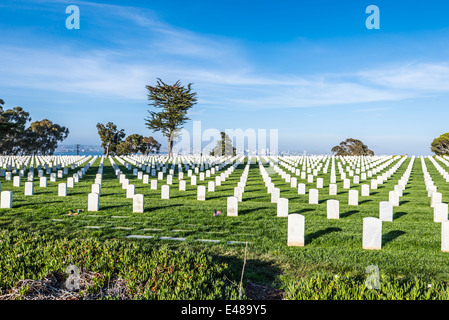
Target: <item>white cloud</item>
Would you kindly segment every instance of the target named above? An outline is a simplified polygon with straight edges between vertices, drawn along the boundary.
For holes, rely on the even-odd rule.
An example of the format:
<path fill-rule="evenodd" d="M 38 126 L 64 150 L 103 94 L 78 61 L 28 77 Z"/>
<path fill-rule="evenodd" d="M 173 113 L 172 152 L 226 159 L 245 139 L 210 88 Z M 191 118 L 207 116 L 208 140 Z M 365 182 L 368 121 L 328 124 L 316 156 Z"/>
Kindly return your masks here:
<path fill-rule="evenodd" d="M 243 45 L 230 39 L 212 37 L 175 27 L 161 21 L 150 11 L 136 8 L 80 1 L 74 3 L 104 10 L 129 22 L 126 26 L 130 31 L 134 28 L 139 35 L 148 33 L 149 37 L 134 47 L 136 40 L 121 39 L 122 46 L 105 49 L 77 50 L 66 44 L 56 44 L 50 48 L 3 46 L 0 52 L 1 86 L 52 91 L 67 94 L 83 94 L 88 96 L 138 100 L 146 100 L 146 86 L 159 77 L 167 81 L 193 82 L 199 94 L 200 103 L 211 105 L 217 108 L 231 108 L 264 109 L 318 107 L 400 100 L 425 96 L 429 94 L 449 91 L 449 66 L 447 62 L 429 63 L 411 63 L 358 71 L 348 74 L 320 74 L 310 75 L 263 73 L 247 58 Z M 106 36 L 114 39 L 114 32 Z M 68 1 L 55 1 L 62 4 Z"/>

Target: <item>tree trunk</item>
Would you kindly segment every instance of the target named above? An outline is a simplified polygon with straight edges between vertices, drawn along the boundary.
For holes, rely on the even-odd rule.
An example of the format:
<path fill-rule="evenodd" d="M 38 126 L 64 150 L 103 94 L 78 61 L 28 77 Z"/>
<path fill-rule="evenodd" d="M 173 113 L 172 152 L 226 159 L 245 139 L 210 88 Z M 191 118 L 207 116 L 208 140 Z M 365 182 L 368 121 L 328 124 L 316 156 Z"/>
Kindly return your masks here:
<path fill-rule="evenodd" d="M 168 157 L 170 158 L 172 157 L 172 153 L 173 141 L 171 138 L 172 137 L 169 137 L 168 144 Z"/>
<path fill-rule="evenodd" d="M 169 129 L 168 140 L 168 157 L 171 158 L 172 154 L 173 139 L 172 138 L 172 130 Z"/>

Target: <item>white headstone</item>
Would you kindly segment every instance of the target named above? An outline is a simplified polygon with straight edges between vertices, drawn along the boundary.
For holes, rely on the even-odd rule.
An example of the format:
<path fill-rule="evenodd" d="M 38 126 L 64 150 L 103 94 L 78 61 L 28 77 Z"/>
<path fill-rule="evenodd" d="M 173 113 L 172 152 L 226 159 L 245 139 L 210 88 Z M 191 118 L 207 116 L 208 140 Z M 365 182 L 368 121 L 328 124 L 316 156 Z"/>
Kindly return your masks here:
<path fill-rule="evenodd" d="M 392 203 L 393 206 L 399 206 L 399 197 L 397 193 L 398 192 L 393 191 L 390 191 L 389 194 L 389 202 Z"/>
<path fill-rule="evenodd" d="M 136 194 L 134 195 L 133 196 L 133 213 L 143 213 L 144 211 L 144 195 L 142 194 Z"/>
<path fill-rule="evenodd" d="M 446 220 L 441 223 L 441 251 L 445 252 L 449 252 L 449 221 Z"/>
<path fill-rule="evenodd" d="M 383 221 L 393 221 L 393 206 L 391 202 L 389 201 L 383 201 L 379 202 L 379 219 Z"/>
<path fill-rule="evenodd" d="M 309 204 L 318 204 L 319 202 L 319 193 L 318 189 L 309 189 Z"/>
<path fill-rule="evenodd" d="M 40 180 L 40 187 L 47 187 L 47 177 L 41 177 Z"/>
<path fill-rule="evenodd" d="M 238 199 L 235 197 L 228 197 L 227 200 L 227 216 L 238 216 Z"/>
<path fill-rule="evenodd" d="M 337 184 L 330 184 L 329 187 L 329 195 L 337 195 Z"/>
<path fill-rule="evenodd" d="M 96 193 L 101 194 L 101 186 L 98 184 L 92 184 L 91 187 L 91 193 Z"/>
<path fill-rule="evenodd" d="M 88 196 L 88 211 L 99 211 L 99 201 L 100 195 L 97 193 L 90 193 Z"/>
<path fill-rule="evenodd" d="M 234 197 L 236 197 L 240 203 L 241 202 L 242 202 L 243 189 L 240 187 L 234 187 Z"/>
<path fill-rule="evenodd" d="M 303 215 L 295 213 L 288 215 L 288 238 L 287 245 L 290 246 L 304 246 L 304 242 L 305 218 Z"/>
<path fill-rule="evenodd" d="M 303 183 L 299 183 L 298 186 L 298 194 L 306 194 L 306 185 Z"/>
<path fill-rule="evenodd" d="M 2 191 L 0 194 L 0 208 L 12 208 L 13 199 L 13 195 L 12 191 Z"/>
<path fill-rule="evenodd" d="M 339 219 L 339 201 L 334 199 L 329 199 L 331 200 L 327 200 L 327 219 Z"/>
<path fill-rule="evenodd" d="M 151 182 L 150 189 L 153 190 L 157 190 L 158 186 L 158 180 L 154 179 L 152 179 Z"/>
<path fill-rule="evenodd" d="M 179 183 L 179 191 L 186 191 L 186 180 L 180 180 Z"/>
<path fill-rule="evenodd" d="M 67 184 L 65 183 L 59 183 L 58 186 L 58 196 L 67 196 Z"/>
<path fill-rule="evenodd" d="M 296 177 L 292 177 L 290 180 L 290 187 L 292 188 L 296 188 L 297 186 L 297 179 Z"/>
<path fill-rule="evenodd" d="M 208 184 L 208 190 L 206 191 L 210 192 L 214 192 L 215 190 L 215 182 L 213 181 L 209 181 Z"/>
<path fill-rule="evenodd" d="M 202 185 L 200 185 L 199 187 L 198 185 L 197 192 L 197 200 L 201 201 L 205 201 L 206 199 L 206 187 Z"/>
<path fill-rule="evenodd" d="M 434 222 L 442 222 L 448 220 L 448 204 L 444 203 L 439 203 L 434 205 Z"/>
<path fill-rule="evenodd" d="M 135 185 L 131 185 L 133 184 L 129 185 L 128 186 L 126 190 L 126 198 L 133 198 L 133 197 L 135 193 Z"/>
<path fill-rule="evenodd" d="M 359 193 L 358 190 L 349 190 L 348 195 L 348 205 L 353 205 L 358 206 L 358 197 Z"/>
<path fill-rule="evenodd" d="M 166 183 L 169 185 L 173 184 L 173 175 L 169 174 L 170 175 L 167 175 Z"/>
<path fill-rule="evenodd" d="M 432 193 L 431 194 L 431 207 L 434 208 L 436 204 L 441 203 L 442 203 L 442 193 L 438 192 L 434 192 Z"/>
<path fill-rule="evenodd" d="M 161 199 L 170 199 L 170 186 L 168 185 L 163 185 L 161 188 Z"/>
<path fill-rule="evenodd" d="M 372 217 L 364 217 L 363 220 L 363 235 L 362 248 L 371 250 L 375 249 L 376 250 L 380 250 L 382 246 L 382 220 Z"/>
<path fill-rule="evenodd" d="M 24 195 L 34 195 L 34 183 L 32 182 L 25 182 L 25 188 Z"/>
<path fill-rule="evenodd" d="M 16 187 L 20 187 L 21 179 L 21 177 L 19 176 L 14 176 L 13 181 L 13 186 Z"/>
<path fill-rule="evenodd" d="M 370 194 L 370 186 L 367 184 L 362 184 L 361 187 L 361 196 L 369 196 Z"/>
<path fill-rule="evenodd" d="M 289 202 L 287 198 L 279 198 L 277 202 L 277 217 L 287 217 L 289 212 Z"/>
<path fill-rule="evenodd" d="M 277 203 L 277 202 L 280 197 L 280 189 L 278 188 L 273 188 L 272 192 L 271 193 L 271 203 Z"/>
<path fill-rule="evenodd" d="M 402 185 L 395 185 L 394 187 L 394 191 L 396 191 L 401 198 L 403 195 L 403 190 L 404 190 Z"/>

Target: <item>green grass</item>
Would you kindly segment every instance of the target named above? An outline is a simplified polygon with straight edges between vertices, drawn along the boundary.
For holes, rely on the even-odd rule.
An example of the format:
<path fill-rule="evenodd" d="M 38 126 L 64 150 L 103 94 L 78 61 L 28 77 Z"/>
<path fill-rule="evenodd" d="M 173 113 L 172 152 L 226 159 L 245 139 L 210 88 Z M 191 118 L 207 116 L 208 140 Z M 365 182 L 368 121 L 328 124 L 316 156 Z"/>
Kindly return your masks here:
<path fill-rule="evenodd" d="M 301 279 L 315 275 L 342 274 L 349 273 L 358 279 L 366 279 L 365 268 L 370 265 L 375 265 L 392 281 L 414 281 L 415 277 L 426 283 L 434 280 L 444 287 L 449 279 L 448 253 L 440 252 L 441 233 L 440 224 L 433 222 L 433 213 L 425 187 L 420 158 L 416 158 L 400 207 L 394 207 L 394 222 L 383 222 L 382 250 L 362 250 L 362 218 L 371 216 L 378 217 L 379 201 L 388 201 L 388 193 L 402 176 L 411 160 L 406 160 L 395 174 L 368 197 L 359 196 L 359 206 L 347 206 L 348 190 L 344 189 L 337 170 L 338 196 L 328 196 L 329 174 L 319 173 L 318 177 L 324 177 L 324 188 L 320 190 L 319 205 L 308 205 L 308 194 L 301 195 L 277 174 L 271 174 L 271 180 L 281 191 L 281 197 L 289 198 L 289 213 L 302 213 L 305 217 L 305 247 L 287 247 L 287 218 L 276 217 L 276 204 L 270 202 L 271 197 L 267 193 L 257 164 L 252 164 L 243 196 L 243 202 L 239 203 L 239 217 L 226 217 L 226 198 L 233 195 L 233 189 L 239 181 L 246 163 L 242 163 L 214 193 L 207 193 L 207 202 L 196 201 L 196 186 L 191 186 L 186 173 L 187 191 L 179 191 L 176 170 L 170 192 L 170 200 L 160 200 L 160 186 L 164 183 L 158 180 L 158 190 L 150 190 L 150 184 L 146 185 L 116 161 L 122 171 L 136 187 L 136 192 L 145 194 L 145 210 L 143 214 L 132 213 L 132 199 L 128 199 L 107 159 L 105 160 L 99 212 L 87 212 L 87 197 L 95 178 L 100 160 L 96 161 L 74 189 L 68 188 L 68 197 L 57 197 L 57 183 L 48 182 L 48 188 L 40 188 L 36 173 L 34 196 L 24 196 L 24 178 L 21 187 L 12 187 L 12 181 L 1 180 L 1 189 L 14 191 L 13 209 L 0 209 L 0 228 L 4 230 L 24 232 L 35 235 L 50 236 L 55 239 L 91 239 L 97 241 L 117 241 L 125 244 L 132 243 L 145 248 L 159 249 L 162 245 L 174 250 L 207 254 L 216 264 L 227 263 L 226 277 L 235 283 L 239 281 L 243 260 L 245 243 L 249 241 L 244 281 L 268 284 L 285 290 L 285 296 L 292 299 L 312 297 L 299 295 L 295 293 L 301 285 Z M 449 186 L 427 158 L 426 165 L 439 191 L 443 193 L 443 202 L 449 202 Z M 326 218 L 326 199 L 336 199 L 340 201 L 340 220 L 330 220 Z M 153 239 L 130 239 L 125 237 L 130 234 L 153 236 Z M 67 216 L 68 210 L 85 209 L 84 213 L 74 216 Z M 158 237 L 182 237 L 186 241 L 159 240 Z M 198 239 L 220 240 L 219 244 L 196 241 Z M 212 176 L 204 181 L 197 180 L 198 184 L 207 186 L 207 182 L 216 177 Z M 223 211 L 222 216 L 213 217 L 214 209 Z M 298 182 L 306 183 L 308 189 L 316 186 L 298 178 Z M 229 244 L 228 241 L 241 241 L 241 244 Z M 361 190 L 360 186 L 351 185 L 353 189 Z M 69 177 L 77 170 L 69 170 Z M 98 225 L 99 229 L 85 228 Z M 5 288 L 14 284 L 9 281 Z"/>

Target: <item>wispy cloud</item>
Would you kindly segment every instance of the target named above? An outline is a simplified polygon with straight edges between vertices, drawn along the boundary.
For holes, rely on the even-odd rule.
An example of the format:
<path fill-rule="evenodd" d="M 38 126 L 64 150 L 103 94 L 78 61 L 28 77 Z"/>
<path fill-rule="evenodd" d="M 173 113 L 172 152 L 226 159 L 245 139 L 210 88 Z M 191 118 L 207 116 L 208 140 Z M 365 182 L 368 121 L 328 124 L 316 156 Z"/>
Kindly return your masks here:
<path fill-rule="evenodd" d="M 0 52 L 0 65 L 2 72 L 0 83 L 2 87 L 29 88 L 69 94 L 81 94 L 90 96 L 138 100 L 146 100 L 145 85 L 159 77 L 173 81 L 180 79 L 185 82 L 194 82 L 200 96 L 200 103 L 229 108 L 266 109 L 335 106 L 386 101 L 396 101 L 449 91 L 449 64 L 445 62 L 423 63 L 406 63 L 402 65 L 386 66 L 346 73 L 308 74 L 289 74 L 263 73 L 247 56 L 244 45 L 231 39 L 214 37 L 175 27 L 159 20 L 153 12 L 137 8 L 81 1 L 70 1 L 72 3 L 103 10 L 126 21 L 126 28 L 130 33 L 147 34 L 149 38 L 142 41 L 141 37 L 117 40 L 124 46 L 112 46 L 108 49 L 96 48 L 79 51 L 67 44 L 56 44 L 50 48 L 33 46 L 18 47 L 5 44 Z M 104 36 L 114 39 L 114 31 Z M 54 1 L 68 5 L 69 1 Z"/>

